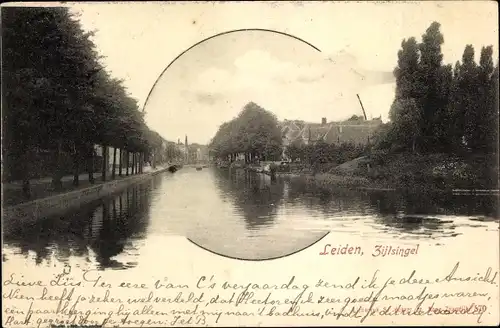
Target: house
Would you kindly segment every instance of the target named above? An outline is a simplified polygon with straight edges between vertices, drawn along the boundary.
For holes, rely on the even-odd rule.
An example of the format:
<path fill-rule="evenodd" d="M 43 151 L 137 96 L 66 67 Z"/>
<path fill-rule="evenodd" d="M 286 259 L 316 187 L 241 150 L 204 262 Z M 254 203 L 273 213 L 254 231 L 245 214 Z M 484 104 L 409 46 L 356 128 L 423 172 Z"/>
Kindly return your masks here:
<path fill-rule="evenodd" d="M 328 143 L 336 143 L 338 144 L 342 143 L 367 144 L 374 140 L 373 139 L 375 132 L 383 123 L 380 117 L 372 120 L 348 120 L 340 122 L 335 122 L 331 123 L 331 128 L 325 136 L 324 141 Z"/>
<path fill-rule="evenodd" d="M 319 141 L 323 141 L 330 144 L 352 143 L 359 144 L 365 144 L 370 143 L 377 128 L 383 123 L 380 117 L 375 119 L 369 120 L 360 119 L 353 116 L 353 118 L 338 122 L 327 122 L 327 118 L 322 118 L 321 123 L 311 123 L 300 121 L 285 120 L 279 124 L 282 132 L 283 144 L 283 155 L 285 159 L 285 150 L 291 143 L 298 142 L 306 145 L 315 143 Z"/>
<path fill-rule="evenodd" d="M 288 146 L 290 142 L 296 139 L 300 134 L 304 128 L 305 124 L 307 124 L 303 121 L 297 120 L 283 120 L 285 121 L 279 123 L 279 128 L 280 126 L 283 140 L 283 145 L 284 145 Z"/>
<path fill-rule="evenodd" d="M 209 158 L 208 151 L 208 146 L 195 143 L 194 143 L 190 145 L 189 144 L 191 161 L 194 162 L 208 162 Z"/>

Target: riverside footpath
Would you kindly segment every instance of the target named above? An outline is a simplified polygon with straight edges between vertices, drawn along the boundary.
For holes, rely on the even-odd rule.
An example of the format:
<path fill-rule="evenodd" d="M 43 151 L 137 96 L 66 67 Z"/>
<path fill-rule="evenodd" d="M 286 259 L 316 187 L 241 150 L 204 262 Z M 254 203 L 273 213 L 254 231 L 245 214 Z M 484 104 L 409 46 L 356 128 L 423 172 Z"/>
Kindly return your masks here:
<path fill-rule="evenodd" d="M 88 202 L 93 201 L 119 191 L 131 185 L 142 181 L 156 174 L 166 171 L 169 165 L 161 165 L 154 168 L 148 166 L 143 168 L 143 173 L 131 175 L 124 175 L 120 176 L 116 175 L 114 179 L 109 178 L 107 181 L 102 181 L 100 172 L 94 174 L 95 181 L 92 185 L 88 180 L 88 174 L 81 174 L 78 187 L 73 185 L 73 176 L 66 176 L 61 179 L 62 183 L 62 188 L 57 191 L 53 190 L 51 184 L 51 177 L 47 178 L 35 179 L 30 181 L 31 189 L 31 198 L 27 199 L 22 196 L 22 181 L 15 181 L 3 184 L 2 188 L 3 208 L 2 216 L 4 220 L 14 218 L 19 219 L 23 218 L 28 219 L 38 218 L 55 214 L 61 211 L 80 206 Z"/>

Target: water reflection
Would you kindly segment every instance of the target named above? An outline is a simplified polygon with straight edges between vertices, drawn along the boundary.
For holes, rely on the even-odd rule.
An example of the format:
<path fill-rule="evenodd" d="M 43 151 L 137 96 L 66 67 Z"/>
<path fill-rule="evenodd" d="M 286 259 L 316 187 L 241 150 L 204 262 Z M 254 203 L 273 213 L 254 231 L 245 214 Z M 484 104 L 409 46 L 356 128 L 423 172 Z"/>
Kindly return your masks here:
<path fill-rule="evenodd" d="M 286 178 L 282 179 L 288 184 L 289 191 L 286 200 L 286 204 L 293 206 L 304 206 L 310 209 L 317 209 L 329 214 L 356 215 L 365 215 L 371 212 L 370 208 L 366 206 L 365 202 L 360 196 L 363 192 L 343 188 L 333 189 L 326 189 L 300 178 Z"/>
<path fill-rule="evenodd" d="M 273 223 L 277 216 L 277 209 L 280 202 L 284 196 L 284 184 L 271 181 L 270 177 L 266 175 L 249 173 L 242 170 L 216 170 L 215 173 L 217 190 L 223 199 L 230 200 L 241 215 L 245 222 L 247 229 L 254 230 L 269 228 Z"/>
<path fill-rule="evenodd" d="M 97 268 L 105 268 L 124 269 L 137 265 L 137 261 L 129 261 L 122 263 L 112 258 L 125 252 L 129 257 L 139 253 L 135 241 L 145 238 L 148 224 L 150 219 L 149 212 L 151 197 L 151 192 L 161 179 L 155 178 L 150 182 L 133 186 L 122 193 L 93 202 L 74 211 L 60 215 L 46 218 L 30 224 L 16 224 L 4 233 L 4 244 L 18 248 L 16 253 L 27 258 L 33 257 L 36 264 L 41 264 L 45 261 L 49 266 L 51 261 L 66 262 L 72 256 L 84 258 L 89 263 L 93 261 L 97 263 Z"/>
<path fill-rule="evenodd" d="M 188 237 L 205 248 L 226 256 L 248 259 L 264 259 L 287 255 L 312 244 L 327 232 L 332 232 L 340 238 L 345 236 L 381 240 L 403 243 L 408 240 L 426 240 L 445 245 L 450 238 L 475 233 L 484 234 L 488 231 L 498 231 L 498 196 L 476 196 L 422 193 L 403 193 L 383 191 L 358 191 L 341 188 L 327 190 L 300 178 L 279 178 L 272 182 L 268 176 L 236 170 L 205 169 L 201 171 L 183 169 L 173 175 L 169 173 L 157 176 L 145 183 L 131 187 L 120 194 L 97 201 L 74 211 L 32 223 L 14 222 L 4 232 L 4 263 L 15 257 L 25 257 L 27 262 L 50 266 L 52 261 L 63 262 L 76 258 L 96 268 L 125 269 L 140 266 L 147 256 L 141 250 L 149 239 L 156 249 L 162 249 L 167 235 L 174 234 Z"/>

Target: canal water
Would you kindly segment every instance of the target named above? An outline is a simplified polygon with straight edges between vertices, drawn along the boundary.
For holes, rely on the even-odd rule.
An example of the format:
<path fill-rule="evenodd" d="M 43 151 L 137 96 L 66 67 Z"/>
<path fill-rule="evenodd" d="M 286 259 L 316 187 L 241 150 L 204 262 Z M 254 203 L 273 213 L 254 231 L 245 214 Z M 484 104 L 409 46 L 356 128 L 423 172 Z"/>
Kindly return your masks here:
<path fill-rule="evenodd" d="M 3 262 L 22 261 L 28 269 L 36 265 L 51 266 L 54 261 L 63 264 L 71 260 L 87 267 L 122 270 L 141 266 L 141 259 L 153 256 L 145 250 L 157 249 L 158 254 L 152 254 L 158 258 L 165 249 L 163 244 L 169 236 L 186 237 L 196 245 L 223 256 L 251 260 L 271 259 L 288 255 L 310 246 L 328 233 L 339 240 L 367 240 L 398 245 L 419 243 L 447 247 L 454 242 L 473 242 L 477 240 L 498 240 L 498 196 L 407 194 L 385 191 L 351 191 L 344 189 L 325 191 L 299 178 L 279 178 L 275 181 L 261 174 L 207 168 L 200 171 L 186 167 L 177 172 L 160 174 L 141 184 L 133 186 L 120 194 L 105 198 L 68 213 L 30 223 L 13 221 L 4 230 Z"/>

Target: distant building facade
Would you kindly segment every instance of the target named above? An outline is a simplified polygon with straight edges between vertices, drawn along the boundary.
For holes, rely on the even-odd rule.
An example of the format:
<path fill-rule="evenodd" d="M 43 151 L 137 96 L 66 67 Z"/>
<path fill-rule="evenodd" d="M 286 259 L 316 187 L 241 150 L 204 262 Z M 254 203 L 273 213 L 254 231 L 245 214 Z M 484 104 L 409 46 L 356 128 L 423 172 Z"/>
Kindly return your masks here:
<path fill-rule="evenodd" d="M 183 162 L 189 164 L 193 164 L 199 162 L 209 162 L 209 151 L 208 146 L 195 143 L 189 144 L 187 135 L 185 136 L 185 140 L 182 144 L 179 138 L 175 146 L 180 152 Z"/>

